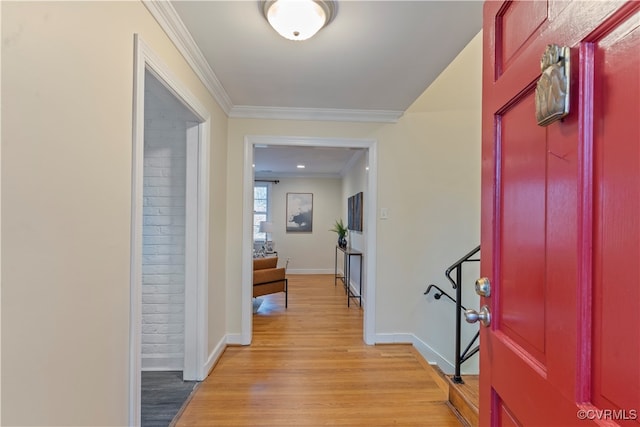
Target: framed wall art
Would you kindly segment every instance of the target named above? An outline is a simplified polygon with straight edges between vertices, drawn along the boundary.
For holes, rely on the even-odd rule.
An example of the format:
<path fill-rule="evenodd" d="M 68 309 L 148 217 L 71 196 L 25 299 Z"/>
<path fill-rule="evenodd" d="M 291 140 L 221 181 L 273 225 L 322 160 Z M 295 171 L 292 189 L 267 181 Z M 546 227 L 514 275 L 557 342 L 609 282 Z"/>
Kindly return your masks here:
<path fill-rule="evenodd" d="M 348 198 L 348 229 L 354 231 L 363 231 L 363 192 L 360 192 Z"/>
<path fill-rule="evenodd" d="M 286 233 L 308 233 L 312 232 L 313 214 L 313 193 L 287 193 L 286 208 Z"/>

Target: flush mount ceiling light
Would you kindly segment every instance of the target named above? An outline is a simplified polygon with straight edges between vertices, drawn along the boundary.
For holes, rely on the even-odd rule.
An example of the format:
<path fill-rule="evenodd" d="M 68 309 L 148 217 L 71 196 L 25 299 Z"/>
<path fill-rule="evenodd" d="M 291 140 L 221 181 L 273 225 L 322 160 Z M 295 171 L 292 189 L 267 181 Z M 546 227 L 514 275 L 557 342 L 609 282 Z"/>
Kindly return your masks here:
<path fill-rule="evenodd" d="M 336 5 L 334 1 L 330 0 L 267 0 L 263 2 L 263 12 L 265 17 L 273 28 L 282 36 L 290 40 L 300 41 L 305 40 L 311 37 L 330 22 L 335 17 Z"/>

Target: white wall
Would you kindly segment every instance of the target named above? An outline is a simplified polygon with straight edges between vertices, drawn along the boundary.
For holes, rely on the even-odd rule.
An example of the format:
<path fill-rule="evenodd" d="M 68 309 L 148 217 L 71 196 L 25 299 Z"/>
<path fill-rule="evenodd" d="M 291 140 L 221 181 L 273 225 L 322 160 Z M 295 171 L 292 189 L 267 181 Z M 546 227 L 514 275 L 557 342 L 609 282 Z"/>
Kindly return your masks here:
<path fill-rule="evenodd" d="M 2 249 L 2 277 L 2 425 L 40 425 L 45 426 L 100 425 L 122 426 L 128 424 L 131 198 L 134 32 L 139 35 L 211 114 L 211 193 L 209 293 L 209 350 L 225 338 L 226 158 L 227 118 L 141 2 L 2 2 Z"/>
<path fill-rule="evenodd" d="M 378 134 L 381 139 L 394 141 L 393 145 L 383 143 L 380 154 L 381 164 L 379 189 L 381 207 L 389 208 L 389 220 L 378 220 L 378 262 L 390 267 L 378 269 L 378 321 L 380 332 L 393 334 L 397 331 L 409 330 L 416 336 L 418 347 L 429 360 L 437 363 L 446 371 L 450 371 L 454 360 L 454 336 L 455 308 L 445 299 L 438 301 L 423 295 L 429 283 L 436 283 L 449 291 L 453 291 L 443 274 L 446 268 L 480 243 L 480 207 L 481 83 L 482 38 L 479 33 L 428 89 L 415 102 L 396 125 Z M 472 286 L 479 274 L 471 268 L 465 270 L 463 304 L 477 308 L 478 299 Z M 463 323 L 464 337 L 470 338 L 479 326 Z M 477 356 L 462 366 L 469 372 L 477 372 Z"/>
<path fill-rule="evenodd" d="M 443 274 L 447 267 L 479 243 L 480 201 L 481 74 L 481 37 L 479 33 L 431 86 L 416 101 L 396 124 L 237 119 L 229 119 L 227 210 L 228 237 L 242 235 L 242 207 L 243 173 L 243 143 L 246 135 L 358 138 L 378 140 L 378 206 L 388 208 L 389 218 L 366 227 L 377 227 L 378 248 L 375 262 L 377 275 L 376 316 L 377 341 L 382 342 L 413 342 L 429 361 L 438 363 L 447 371 L 453 364 L 453 339 L 454 309 L 443 301 L 435 301 L 422 295 L 429 283 L 436 282 L 445 285 Z M 240 334 L 241 279 L 242 240 L 228 238 L 227 324 L 230 332 Z M 473 286 L 474 274 L 469 272 L 466 293 Z"/>
<path fill-rule="evenodd" d="M 274 226 L 274 232 L 272 238 L 276 245 L 281 266 L 289 258 L 287 274 L 332 274 L 334 270 L 334 249 L 336 242 L 335 233 L 328 231 L 339 216 L 342 208 L 341 187 L 342 178 L 279 178 L 279 184 L 272 185 L 272 222 Z M 287 193 L 313 193 L 313 233 L 286 233 L 286 197 Z"/>
<path fill-rule="evenodd" d="M 352 255 L 349 263 L 350 269 L 350 285 L 355 294 L 360 294 L 360 284 L 363 290 L 363 300 L 366 296 L 364 290 L 366 287 L 366 266 L 369 261 L 366 249 L 366 241 L 369 224 L 367 222 L 367 216 L 365 212 L 366 206 L 366 200 L 370 195 L 367 185 L 368 151 L 361 152 L 357 160 L 349 170 L 343 180 L 342 191 L 343 212 L 342 217 L 345 224 L 347 224 L 348 212 L 348 198 L 360 192 L 363 192 L 363 231 L 357 231 L 349 230 L 347 238 L 350 247 L 363 253 L 362 257 Z M 363 278 L 360 277 L 360 263 L 362 262 Z"/>
<path fill-rule="evenodd" d="M 185 283 L 185 211 L 186 189 L 186 138 L 187 122 L 181 117 L 187 115 L 185 108 L 157 83 L 152 85 L 153 76 L 146 72 L 145 118 L 143 212 L 142 303 L 142 370 L 182 370 L 184 365 Z M 149 87 L 163 91 L 163 97 L 148 93 Z"/>

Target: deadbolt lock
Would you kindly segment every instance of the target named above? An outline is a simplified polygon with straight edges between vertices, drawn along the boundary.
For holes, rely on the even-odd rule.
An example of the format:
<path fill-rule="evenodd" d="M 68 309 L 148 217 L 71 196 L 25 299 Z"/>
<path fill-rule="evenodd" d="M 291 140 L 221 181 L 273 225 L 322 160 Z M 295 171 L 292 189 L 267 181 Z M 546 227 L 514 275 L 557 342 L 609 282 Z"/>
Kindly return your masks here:
<path fill-rule="evenodd" d="M 489 279 L 485 277 L 484 277 L 477 279 L 475 283 L 475 290 L 478 295 L 484 297 L 490 297 L 491 293 L 491 285 Z"/>

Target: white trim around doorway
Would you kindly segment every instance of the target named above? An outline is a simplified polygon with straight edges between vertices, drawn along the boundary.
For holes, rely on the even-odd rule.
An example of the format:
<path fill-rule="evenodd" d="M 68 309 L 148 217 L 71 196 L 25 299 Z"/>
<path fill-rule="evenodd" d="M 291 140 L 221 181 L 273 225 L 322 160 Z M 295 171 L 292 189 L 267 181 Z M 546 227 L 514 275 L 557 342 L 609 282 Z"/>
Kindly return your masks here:
<path fill-rule="evenodd" d="M 207 375 L 208 321 L 207 313 L 209 222 L 210 115 L 207 110 L 173 74 L 168 67 L 143 41 L 138 34 L 134 34 L 134 84 L 133 103 L 131 232 L 130 311 L 129 381 L 129 426 L 140 426 L 141 390 L 141 342 L 142 258 L 144 127 L 145 71 L 149 71 L 188 109 L 196 116 L 199 122 L 191 125 L 186 135 L 190 166 L 197 168 L 197 172 L 190 176 L 191 189 L 188 193 L 186 204 L 188 228 L 185 244 L 185 256 L 191 258 L 185 265 L 185 321 L 184 377 L 201 381 Z"/>
<path fill-rule="evenodd" d="M 252 262 L 253 240 L 252 226 L 253 216 L 253 184 L 254 180 L 253 161 L 254 145 L 263 145 L 359 148 L 368 150 L 369 166 L 367 181 L 368 195 L 365 208 L 366 222 L 369 226 L 367 232 L 365 243 L 366 252 L 365 267 L 365 287 L 363 333 L 364 342 L 370 346 L 376 343 L 375 320 L 376 294 L 376 269 L 377 225 L 377 167 L 378 161 L 377 148 L 378 144 L 376 140 L 370 139 L 276 136 L 246 136 L 244 140 L 243 189 L 243 229 L 242 262 L 241 331 L 240 341 L 235 344 L 250 345 L 252 338 Z"/>

